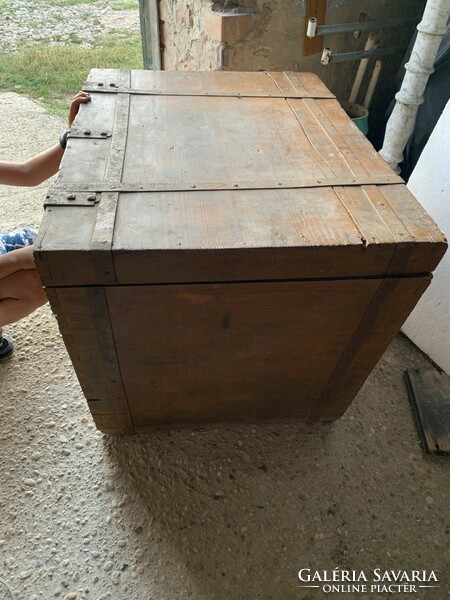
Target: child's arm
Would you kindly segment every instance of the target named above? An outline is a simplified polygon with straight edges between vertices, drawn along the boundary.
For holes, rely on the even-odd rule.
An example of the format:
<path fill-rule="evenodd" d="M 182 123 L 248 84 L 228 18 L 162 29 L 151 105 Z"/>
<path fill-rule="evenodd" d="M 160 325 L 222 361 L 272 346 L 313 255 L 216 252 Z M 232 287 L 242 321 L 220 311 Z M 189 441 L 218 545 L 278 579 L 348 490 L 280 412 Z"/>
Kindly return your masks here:
<path fill-rule="evenodd" d="M 12 163 L 0 162 L 0 184 L 19 186 L 34 186 L 41 183 L 56 173 L 58 170 L 64 151 L 59 143 L 49 149 L 22 163 Z"/>
<path fill-rule="evenodd" d="M 51 148 L 22 163 L 14 163 L 0 162 L 0 184 L 19 186 L 34 186 L 41 183 L 53 175 L 58 171 L 64 151 L 60 144 L 56 144 Z M 81 103 L 86 103 L 90 101 L 90 95 L 84 92 L 79 92 L 72 100 L 69 112 L 69 127 L 71 126 Z"/>
<path fill-rule="evenodd" d="M 28 246 L 0 255 L 0 290 L 1 288 L 1 279 L 7 277 L 17 271 L 24 269 L 36 269 L 33 257 L 33 246 Z"/>

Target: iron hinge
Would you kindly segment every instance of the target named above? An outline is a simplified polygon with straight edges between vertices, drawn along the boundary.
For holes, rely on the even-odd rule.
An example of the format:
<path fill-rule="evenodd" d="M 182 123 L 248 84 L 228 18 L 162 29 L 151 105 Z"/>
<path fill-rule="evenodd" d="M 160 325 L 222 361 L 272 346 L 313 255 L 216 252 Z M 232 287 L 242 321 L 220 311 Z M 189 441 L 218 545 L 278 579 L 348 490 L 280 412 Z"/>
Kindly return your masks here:
<path fill-rule="evenodd" d="M 65 191 L 57 190 L 53 191 L 51 190 L 45 195 L 44 207 L 64 205 L 79 206 L 91 206 L 97 204 L 100 200 L 100 194 L 95 192 L 77 191 Z"/>

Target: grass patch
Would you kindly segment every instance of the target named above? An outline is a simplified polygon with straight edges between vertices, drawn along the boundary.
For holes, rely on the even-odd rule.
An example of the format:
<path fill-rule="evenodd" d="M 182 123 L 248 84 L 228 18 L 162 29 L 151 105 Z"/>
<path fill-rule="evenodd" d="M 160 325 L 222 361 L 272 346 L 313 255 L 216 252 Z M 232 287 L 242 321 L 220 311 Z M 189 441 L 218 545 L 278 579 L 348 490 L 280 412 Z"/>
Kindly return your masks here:
<path fill-rule="evenodd" d="M 40 102 L 51 112 L 62 115 L 67 113 L 68 104 L 67 100 L 80 90 L 86 79 L 91 68 L 121 68 L 142 69 L 141 43 L 139 34 L 126 31 L 116 30 L 105 35 L 94 48 L 81 48 L 77 46 L 64 46 L 41 44 L 30 46 L 11 54 L 0 57 L 0 90 L 17 92 Z"/>
<path fill-rule="evenodd" d="M 110 7 L 114 10 L 136 9 L 140 6 L 138 0 L 116 0 L 110 3 Z M 95 4 L 98 0 L 47 0 L 47 5 L 52 6 L 72 6 L 82 4 Z M 7 4 L 1 0 L 0 4 Z"/>
<path fill-rule="evenodd" d="M 130 10 L 137 9 L 139 8 L 139 4 L 138 0 L 118 0 L 116 1 L 111 3 L 110 6 L 112 9 L 117 11 L 124 10 Z"/>
<path fill-rule="evenodd" d="M 46 4 L 50 6 L 70 6 L 82 4 L 95 4 L 97 0 L 47 0 Z"/>

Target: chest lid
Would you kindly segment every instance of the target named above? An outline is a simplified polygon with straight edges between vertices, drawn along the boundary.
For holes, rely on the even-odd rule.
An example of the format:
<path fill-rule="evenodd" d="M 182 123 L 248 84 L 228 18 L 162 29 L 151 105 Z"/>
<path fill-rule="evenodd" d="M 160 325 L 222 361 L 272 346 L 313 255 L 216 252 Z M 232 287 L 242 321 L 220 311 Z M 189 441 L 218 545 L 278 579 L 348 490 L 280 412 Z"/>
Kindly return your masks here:
<path fill-rule="evenodd" d="M 75 285 L 354 277 L 421 274 L 433 270 L 446 249 L 444 236 L 406 188 L 343 111 L 335 98 L 315 75 L 309 73 L 132 71 L 93 69 L 84 88 L 91 94 L 92 103 L 81 106 L 69 139 L 59 174 L 46 199 L 46 212 L 37 242 L 41 276 L 45 285 Z M 71 272 L 62 264 L 70 260 Z"/>

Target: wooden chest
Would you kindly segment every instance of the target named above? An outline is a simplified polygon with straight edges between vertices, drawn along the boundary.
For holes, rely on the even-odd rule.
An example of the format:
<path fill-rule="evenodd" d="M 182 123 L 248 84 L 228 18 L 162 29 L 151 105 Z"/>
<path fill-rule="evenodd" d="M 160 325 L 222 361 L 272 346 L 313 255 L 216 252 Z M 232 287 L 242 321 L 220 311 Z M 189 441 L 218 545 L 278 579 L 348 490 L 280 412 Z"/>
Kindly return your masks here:
<path fill-rule="evenodd" d="M 46 210 L 37 243 L 36 263 L 69 353 L 98 429 L 115 433 L 143 432 L 158 427 L 214 423 L 336 419 L 342 415 L 429 283 L 430 275 L 447 248 L 442 233 L 343 111 L 336 100 L 316 76 L 308 73 L 224 72 L 190 73 L 93 69 L 84 88 L 92 94 L 92 103 L 82 106 L 69 139 L 61 170 L 46 198 Z"/>

